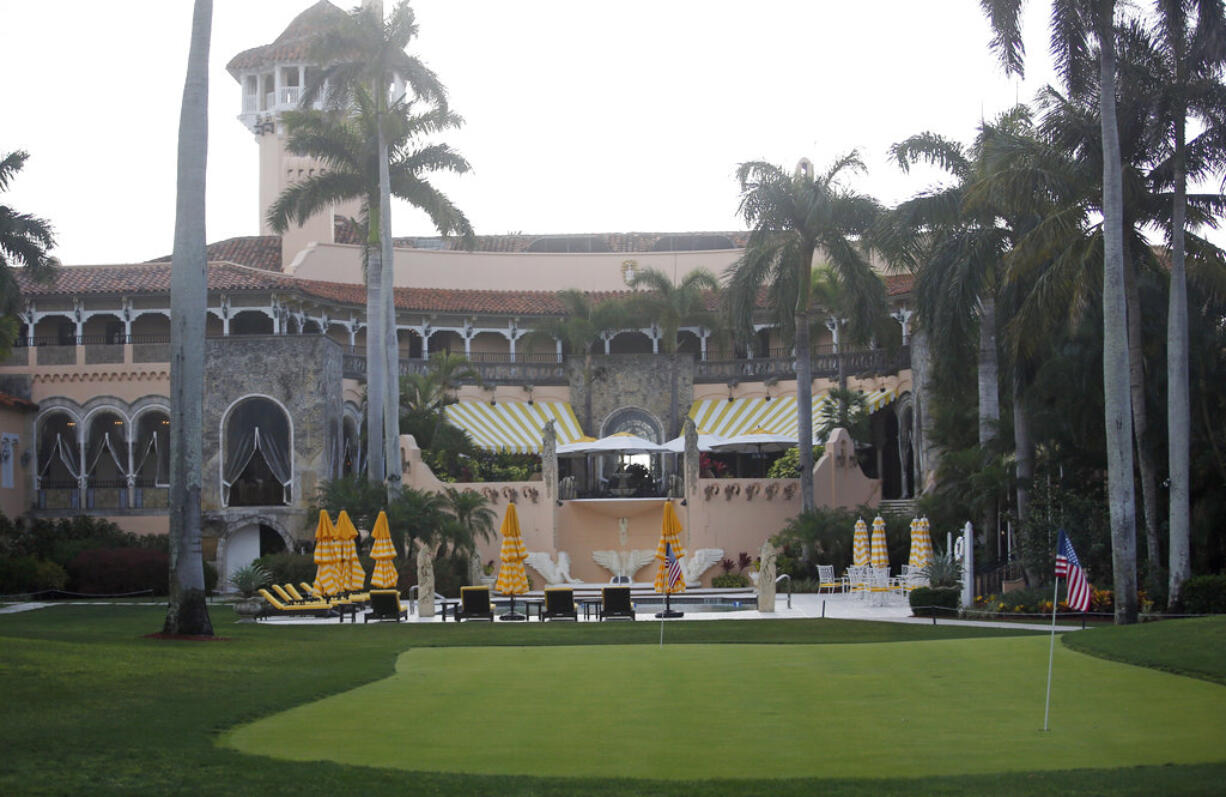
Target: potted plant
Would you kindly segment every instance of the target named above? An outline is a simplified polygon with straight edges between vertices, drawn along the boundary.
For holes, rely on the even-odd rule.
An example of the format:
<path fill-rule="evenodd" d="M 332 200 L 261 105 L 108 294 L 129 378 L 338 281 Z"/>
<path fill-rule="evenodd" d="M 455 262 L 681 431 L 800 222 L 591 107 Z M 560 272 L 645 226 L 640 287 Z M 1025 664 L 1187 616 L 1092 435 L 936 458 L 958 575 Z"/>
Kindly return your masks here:
<path fill-rule="evenodd" d="M 253 621 L 263 608 L 264 601 L 256 596 L 256 592 L 271 581 L 271 574 L 255 561 L 236 570 L 229 578 L 229 583 L 240 592 L 241 599 L 234 604 L 235 611 L 241 621 Z"/>
<path fill-rule="evenodd" d="M 480 579 L 483 585 L 492 587 L 496 581 L 495 568 L 495 563 L 493 559 L 486 562 L 482 567 L 483 574 Z"/>

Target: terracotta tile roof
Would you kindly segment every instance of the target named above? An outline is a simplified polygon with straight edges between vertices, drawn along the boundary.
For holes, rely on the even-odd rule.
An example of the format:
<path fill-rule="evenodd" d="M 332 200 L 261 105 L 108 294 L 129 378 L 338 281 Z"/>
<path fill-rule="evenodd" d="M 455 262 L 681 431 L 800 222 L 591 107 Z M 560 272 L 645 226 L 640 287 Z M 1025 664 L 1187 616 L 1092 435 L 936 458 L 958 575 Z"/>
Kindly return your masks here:
<path fill-rule="evenodd" d="M 273 43 L 248 49 L 233 57 L 225 68 L 238 80 L 241 71 L 259 68 L 272 63 L 291 61 L 302 61 L 306 59 L 311 45 L 317 35 L 348 15 L 341 9 L 327 0 L 321 0 L 299 14 Z"/>
<path fill-rule="evenodd" d="M 164 262 L 130 265 L 61 267 L 49 284 L 38 283 L 28 278 L 22 270 L 16 270 L 14 275 L 23 294 L 31 299 L 41 296 L 134 295 L 169 294 L 171 264 Z M 507 291 L 421 288 L 396 288 L 395 303 L 398 309 L 411 312 L 469 313 L 499 315 L 554 315 L 563 312 L 556 293 L 543 291 Z M 210 262 L 208 274 L 208 290 L 213 293 L 276 291 L 359 308 L 365 304 L 365 286 L 358 284 L 309 280 L 226 262 Z M 903 295 L 910 289 L 911 275 L 886 276 L 888 295 Z M 631 295 L 628 291 L 589 292 L 589 297 L 595 302 Z M 709 310 L 717 307 L 713 294 L 708 301 Z M 766 304 L 764 293 L 760 303 Z"/>
<path fill-rule="evenodd" d="M 275 272 L 282 271 L 282 260 L 281 237 L 276 235 L 246 236 L 232 238 L 207 245 L 207 257 L 210 262 L 223 261 Z M 171 261 L 170 254 L 148 261 L 152 263 Z"/>
<path fill-rule="evenodd" d="M 32 401 L 5 393 L 0 392 L 0 408 L 9 408 L 23 410 L 38 410 L 38 405 Z"/>
<path fill-rule="evenodd" d="M 560 234 L 517 234 L 477 236 L 473 251 L 504 253 L 541 252 L 571 252 L 644 253 L 656 251 L 690 251 L 743 248 L 749 233 L 744 231 L 716 231 L 712 232 L 687 232 Z M 450 237 L 409 236 L 393 238 L 393 244 L 398 248 L 410 248 L 440 250 L 462 250 L 463 246 L 460 238 Z M 352 219 L 336 215 L 334 219 L 334 243 L 360 245 L 361 237 Z"/>
<path fill-rule="evenodd" d="M 914 275 L 910 274 L 896 274 L 883 276 L 888 296 L 895 296 L 908 294 L 912 291 L 914 280 Z"/>

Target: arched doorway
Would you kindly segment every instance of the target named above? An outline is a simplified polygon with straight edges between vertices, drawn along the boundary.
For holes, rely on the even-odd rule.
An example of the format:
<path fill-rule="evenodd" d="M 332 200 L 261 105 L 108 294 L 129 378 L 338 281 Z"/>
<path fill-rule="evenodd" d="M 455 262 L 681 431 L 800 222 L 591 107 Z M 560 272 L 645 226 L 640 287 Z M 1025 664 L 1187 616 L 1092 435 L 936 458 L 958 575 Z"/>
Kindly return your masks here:
<path fill-rule="evenodd" d="M 222 502 L 224 506 L 273 506 L 290 504 L 292 496 L 293 452 L 292 431 L 288 415 L 277 402 L 263 396 L 253 396 L 242 399 L 232 407 L 226 418 L 223 436 L 224 453 L 222 468 Z"/>

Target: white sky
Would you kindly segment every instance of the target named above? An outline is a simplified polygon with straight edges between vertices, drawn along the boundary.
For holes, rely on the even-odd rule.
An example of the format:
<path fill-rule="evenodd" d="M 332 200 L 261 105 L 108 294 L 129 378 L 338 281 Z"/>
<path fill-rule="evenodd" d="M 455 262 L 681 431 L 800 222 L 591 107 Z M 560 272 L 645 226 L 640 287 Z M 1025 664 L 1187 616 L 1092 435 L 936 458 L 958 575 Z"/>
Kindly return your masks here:
<path fill-rule="evenodd" d="M 981 116 L 991 117 L 1052 80 L 1047 53 L 1047 2 L 1026 4 L 1027 81 L 1006 80 L 988 49 L 989 31 L 976 0 L 760 0 L 753 2 L 666 0 L 599 3 L 568 0 L 415 0 L 421 35 L 411 49 L 439 73 L 467 126 L 444 137 L 474 164 L 470 175 L 436 181 L 471 218 L 479 234 L 721 230 L 745 228 L 738 218 L 735 167 L 742 160 L 765 159 L 789 167 L 805 155 L 819 168 L 856 147 L 870 168 L 852 184 L 891 204 L 935 180 L 933 173 L 903 175 L 885 158 L 888 145 L 926 129 L 968 142 Z M 190 31 L 191 0 L 0 0 L 0 153 L 25 148 L 32 156 L 4 198 L 5 203 L 50 219 L 58 233 L 57 255 L 67 264 L 139 262 L 171 252 L 177 125 Z M 312 0 L 215 0 L 210 75 L 208 240 L 257 234 L 257 150 L 253 136 L 237 121 L 241 89 L 223 67 L 240 50 L 271 42 Z M 425 217 L 402 207 L 393 212 L 395 235 L 434 235 Z"/>

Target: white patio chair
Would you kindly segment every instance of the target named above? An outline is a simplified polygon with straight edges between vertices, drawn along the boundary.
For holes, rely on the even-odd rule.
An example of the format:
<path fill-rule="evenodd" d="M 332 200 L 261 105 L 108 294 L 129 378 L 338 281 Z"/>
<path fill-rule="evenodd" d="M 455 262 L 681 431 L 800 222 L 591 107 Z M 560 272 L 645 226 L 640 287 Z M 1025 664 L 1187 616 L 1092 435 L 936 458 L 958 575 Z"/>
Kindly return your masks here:
<path fill-rule="evenodd" d="M 835 576 L 833 565 L 818 565 L 819 586 L 818 593 L 820 594 L 824 591 L 833 592 L 837 591 L 841 593 L 846 591 L 847 582 L 846 578 L 840 579 Z"/>
<path fill-rule="evenodd" d="M 867 575 L 868 585 L 868 592 L 874 605 L 884 605 L 897 588 L 890 576 L 889 568 L 876 568 L 870 567 Z"/>
<path fill-rule="evenodd" d="M 869 581 L 868 572 L 869 568 L 865 566 L 853 566 L 848 566 L 846 578 L 849 591 L 855 596 L 862 598 L 866 598 L 869 593 Z"/>

